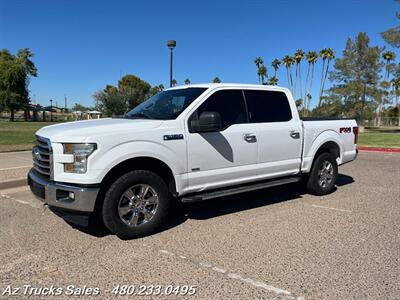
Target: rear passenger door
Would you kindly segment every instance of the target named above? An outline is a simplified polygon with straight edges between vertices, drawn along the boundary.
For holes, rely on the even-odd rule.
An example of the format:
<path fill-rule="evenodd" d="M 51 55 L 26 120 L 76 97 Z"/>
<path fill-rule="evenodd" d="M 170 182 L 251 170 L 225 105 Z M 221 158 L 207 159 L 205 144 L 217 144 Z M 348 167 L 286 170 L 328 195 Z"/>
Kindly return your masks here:
<path fill-rule="evenodd" d="M 301 162 L 302 132 L 301 122 L 297 114 L 292 116 L 292 110 L 287 96 L 283 91 L 271 90 L 245 90 L 244 92 L 249 113 L 249 123 L 257 125 L 257 138 L 258 142 L 257 169 L 256 173 L 259 178 L 270 178 L 280 176 L 298 174 Z"/>
<path fill-rule="evenodd" d="M 188 166 L 188 175 L 190 190 L 196 191 L 241 183 L 249 180 L 256 175 L 257 151 L 257 142 L 255 135 L 256 125 L 248 123 L 248 117 L 242 89 L 222 89 L 213 93 L 192 112 L 189 117 L 188 124 L 197 118 L 204 112 L 216 112 L 220 114 L 222 122 L 222 130 L 217 132 L 191 133 L 189 129 L 187 136 Z"/>

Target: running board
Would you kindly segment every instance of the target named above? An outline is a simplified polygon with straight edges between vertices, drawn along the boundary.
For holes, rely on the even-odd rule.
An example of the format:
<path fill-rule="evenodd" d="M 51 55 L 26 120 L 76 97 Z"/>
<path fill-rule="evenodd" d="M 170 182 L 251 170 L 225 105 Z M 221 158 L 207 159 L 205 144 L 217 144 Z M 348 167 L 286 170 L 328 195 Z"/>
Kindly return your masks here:
<path fill-rule="evenodd" d="M 222 197 L 235 194 L 252 191 L 266 188 L 276 186 L 297 182 L 301 180 L 301 177 L 291 177 L 289 178 L 279 179 L 261 182 L 245 185 L 237 186 L 229 188 L 212 191 L 207 191 L 203 193 L 198 193 L 190 195 L 184 196 L 181 199 L 182 202 L 187 203 L 196 202 L 210 199 L 215 198 Z"/>

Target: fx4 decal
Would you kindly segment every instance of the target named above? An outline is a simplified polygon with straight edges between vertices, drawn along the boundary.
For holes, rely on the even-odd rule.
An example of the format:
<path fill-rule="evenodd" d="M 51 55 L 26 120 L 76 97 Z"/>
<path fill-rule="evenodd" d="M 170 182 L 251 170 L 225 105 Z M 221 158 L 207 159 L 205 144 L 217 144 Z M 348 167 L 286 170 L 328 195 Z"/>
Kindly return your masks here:
<path fill-rule="evenodd" d="M 340 133 L 351 133 L 351 127 L 343 127 L 341 128 L 340 129 Z"/>

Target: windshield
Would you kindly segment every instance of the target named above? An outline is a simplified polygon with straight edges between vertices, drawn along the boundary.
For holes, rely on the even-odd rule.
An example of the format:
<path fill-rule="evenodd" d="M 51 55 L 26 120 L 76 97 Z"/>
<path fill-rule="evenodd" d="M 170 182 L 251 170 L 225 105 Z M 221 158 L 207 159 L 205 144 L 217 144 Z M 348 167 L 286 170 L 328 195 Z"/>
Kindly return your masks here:
<path fill-rule="evenodd" d="M 165 120 L 169 120 L 174 119 L 199 96 L 207 89 L 205 88 L 186 88 L 182 89 L 169 90 L 163 91 L 153 96 L 130 111 L 124 116 L 127 118 L 143 118 Z"/>

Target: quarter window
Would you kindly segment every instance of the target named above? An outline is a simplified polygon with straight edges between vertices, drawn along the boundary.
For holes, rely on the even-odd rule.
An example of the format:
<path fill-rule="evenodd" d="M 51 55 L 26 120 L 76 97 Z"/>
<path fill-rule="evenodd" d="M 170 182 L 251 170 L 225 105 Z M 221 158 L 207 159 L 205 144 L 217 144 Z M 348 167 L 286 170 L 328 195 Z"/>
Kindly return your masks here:
<path fill-rule="evenodd" d="M 288 121 L 292 119 L 292 115 L 288 100 L 286 95 L 284 92 L 276 91 L 250 90 L 244 90 L 247 105 L 249 112 L 249 116 L 250 122 L 254 123 L 269 122 L 283 122 Z"/>

